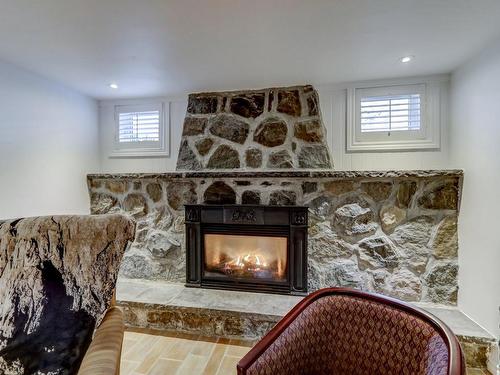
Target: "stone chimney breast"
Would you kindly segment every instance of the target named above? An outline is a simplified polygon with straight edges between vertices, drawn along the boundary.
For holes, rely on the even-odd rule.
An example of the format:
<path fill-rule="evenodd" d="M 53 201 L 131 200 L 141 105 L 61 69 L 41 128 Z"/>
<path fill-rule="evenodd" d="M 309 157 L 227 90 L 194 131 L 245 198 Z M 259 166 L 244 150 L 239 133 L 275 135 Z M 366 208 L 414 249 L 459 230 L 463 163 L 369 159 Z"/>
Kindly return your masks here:
<path fill-rule="evenodd" d="M 227 92 L 189 94 L 187 113 L 185 118 L 177 166 L 178 171 L 208 170 L 263 170 L 286 169 L 332 169 L 333 165 L 326 141 L 326 131 L 322 121 L 317 92 L 311 85 Z"/>

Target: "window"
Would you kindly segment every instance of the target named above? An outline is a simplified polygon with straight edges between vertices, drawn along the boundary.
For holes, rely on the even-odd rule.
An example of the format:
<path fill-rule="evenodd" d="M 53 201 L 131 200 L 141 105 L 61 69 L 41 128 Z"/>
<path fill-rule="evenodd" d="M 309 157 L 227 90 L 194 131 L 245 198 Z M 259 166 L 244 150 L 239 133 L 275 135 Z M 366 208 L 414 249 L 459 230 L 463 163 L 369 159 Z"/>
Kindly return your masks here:
<path fill-rule="evenodd" d="M 401 95 L 375 96 L 369 96 L 361 97 L 360 102 L 360 124 L 362 133 L 367 132 L 417 131 L 420 130 L 420 104 L 421 94 L 403 94 Z"/>
<path fill-rule="evenodd" d="M 119 143 L 130 142 L 148 142 L 146 141 L 158 142 L 160 138 L 160 110 L 151 110 L 149 111 L 130 111 L 120 112 L 118 116 L 119 128 Z"/>
<path fill-rule="evenodd" d="M 167 147 L 168 143 L 168 130 L 165 119 L 167 118 L 163 103 L 133 105 L 115 106 L 115 145 L 114 150 L 111 156 L 120 157 L 147 156 L 168 156 L 168 151 Z"/>
<path fill-rule="evenodd" d="M 439 118 L 440 114 L 439 105 L 439 85 L 429 85 L 425 83 L 419 84 L 370 87 L 361 87 L 349 88 L 348 94 L 347 151 L 399 150 L 432 149 L 439 148 Z"/>

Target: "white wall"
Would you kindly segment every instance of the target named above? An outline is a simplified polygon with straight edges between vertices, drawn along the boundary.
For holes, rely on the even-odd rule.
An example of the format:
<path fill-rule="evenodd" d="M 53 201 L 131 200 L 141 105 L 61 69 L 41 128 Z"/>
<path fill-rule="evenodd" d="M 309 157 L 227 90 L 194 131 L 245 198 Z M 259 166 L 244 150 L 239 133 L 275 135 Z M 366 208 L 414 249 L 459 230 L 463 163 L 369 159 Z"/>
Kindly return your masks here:
<path fill-rule="evenodd" d="M 183 123 L 187 105 L 187 95 L 183 97 L 171 98 L 167 97 L 131 100 L 106 100 L 100 102 L 101 165 L 103 172 L 162 172 L 175 170 Z M 442 169 L 448 167 L 448 146 L 447 142 L 448 120 L 448 85 L 446 76 L 430 77 L 442 81 L 441 109 L 441 150 L 432 151 L 367 153 L 346 153 L 346 84 L 317 86 L 320 97 L 320 102 L 323 119 L 328 135 L 328 141 L 334 162 L 334 170 L 371 170 L 394 169 Z M 170 104 L 170 158 L 110 158 L 113 146 L 115 124 L 114 119 L 114 105 L 137 104 L 148 100 L 153 101 L 161 100 Z M 412 83 L 413 78 L 404 80 L 389 80 L 383 83 L 391 84 Z"/>
<path fill-rule="evenodd" d="M 471 317 L 499 338 L 500 334 L 499 322 L 500 290 L 500 239 L 498 235 L 500 227 L 500 39 L 482 53 L 453 73 L 451 84 L 450 166 L 464 168 L 465 174 L 459 228 L 459 273 L 459 306 Z"/>
<path fill-rule="evenodd" d="M 65 87 L 37 75 L 4 62 L 0 63 L 0 219 L 17 217 L 54 214 L 89 213 L 89 201 L 85 177 L 87 173 L 99 171 L 98 148 L 98 123 L 96 102 Z"/>

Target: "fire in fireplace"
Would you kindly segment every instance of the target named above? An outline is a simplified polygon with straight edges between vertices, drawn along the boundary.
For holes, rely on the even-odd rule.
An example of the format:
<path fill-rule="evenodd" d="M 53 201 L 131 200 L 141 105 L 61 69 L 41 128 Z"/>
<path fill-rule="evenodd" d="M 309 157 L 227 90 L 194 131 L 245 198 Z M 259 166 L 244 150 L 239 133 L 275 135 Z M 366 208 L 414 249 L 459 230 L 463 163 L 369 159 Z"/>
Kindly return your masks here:
<path fill-rule="evenodd" d="M 216 276 L 243 279 L 259 279 L 277 281 L 286 281 L 287 243 L 287 237 L 250 236 L 215 234 L 204 234 L 204 241 L 205 257 L 204 272 L 205 276 Z"/>
<path fill-rule="evenodd" d="M 295 206 L 258 206 L 236 205 L 217 206 L 211 205 L 188 205 L 186 209 L 186 239 L 187 261 L 186 286 L 202 287 L 298 294 L 305 294 L 307 289 L 307 208 Z"/>

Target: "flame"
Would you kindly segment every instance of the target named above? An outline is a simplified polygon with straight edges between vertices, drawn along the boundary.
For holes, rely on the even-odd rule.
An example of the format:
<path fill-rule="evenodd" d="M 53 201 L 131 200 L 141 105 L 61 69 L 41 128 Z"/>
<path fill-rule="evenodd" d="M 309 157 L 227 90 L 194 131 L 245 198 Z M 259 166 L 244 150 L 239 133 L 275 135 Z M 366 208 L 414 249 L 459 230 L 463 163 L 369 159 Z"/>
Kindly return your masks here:
<path fill-rule="evenodd" d="M 206 268 L 213 272 L 220 273 L 232 276 L 250 278 L 255 277 L 260 278 L 281 279 L 285 277 L 286 265 L 287 241 L 287 237 L 242 236 L 236 235 L 205 234 L 205 250 Z"/>

